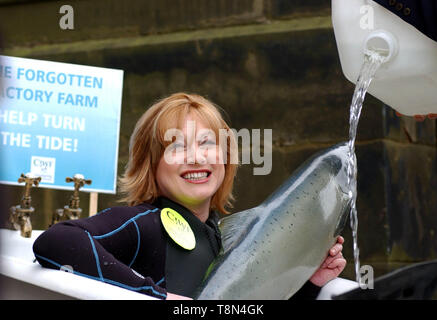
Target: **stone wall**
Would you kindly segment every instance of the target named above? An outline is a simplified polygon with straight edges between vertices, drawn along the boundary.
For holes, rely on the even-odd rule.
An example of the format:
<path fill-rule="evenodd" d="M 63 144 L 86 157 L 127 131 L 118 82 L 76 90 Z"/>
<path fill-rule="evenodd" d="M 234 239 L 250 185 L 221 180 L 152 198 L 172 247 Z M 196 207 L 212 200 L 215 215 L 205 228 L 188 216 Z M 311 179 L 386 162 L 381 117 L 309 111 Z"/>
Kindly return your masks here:
<path fill-rule="evenodd" d="M 253 176 L 251 165 L 241 165 L 235 186 L 236 202 L 234 212 L 257 205 L 270 194 L 308 157 L 318 151 L 348 138 L 349 106 L 354 88 L 342 74 L 330 17 L 330 2 L 325 0 L 147 0 L 117 0 L 70 1 L 75 13 L 75 30 L 60 30 L 59 24 L 61 1 L 22 1 L 0 0 L 0 23 L 6 55 L 121 69 L 125 71 L 122 111 L 118 173 L 122 172 L 127 160 L 128 140 L 137 119 L 155 100 L 177 91 L 195 92 L 207 97 L 224 109 L 231 126 L 236 129 L 273 129 L 273 168 L 269 176 Z M 437 186 L 436 127 L 434 119 L 418 123 L 409 118 L 398 118 L 390 108 L 371 96 L 367 96 L 361 118 L 357 138 L 359 241 L 361 263 L 373 265 L 376 276 L 408 263 L 436 258 L 437 242 L 435 237 L 437 205 L 436 194 Z M 32 224 L 37 229 L 46 228 L 55 209 L 67 204 L 70 192 L 35 188 L 32 192 L 36 211 Z M 0 206 L 4 214 L 11 205 L 19 203 L 22 191 L 20 187 L 0 186 L 4 199 Z M 354 279 L 351 230 L 348 226 L 343 232 L 346 239 L 344 254 L 349 262 L 343 276 Z M 100 194 L 99 209 L 119 204 L 117 196 Z M 81 196 L 81 207 L 87 212 L 89 196 L 85 192 Z"/>

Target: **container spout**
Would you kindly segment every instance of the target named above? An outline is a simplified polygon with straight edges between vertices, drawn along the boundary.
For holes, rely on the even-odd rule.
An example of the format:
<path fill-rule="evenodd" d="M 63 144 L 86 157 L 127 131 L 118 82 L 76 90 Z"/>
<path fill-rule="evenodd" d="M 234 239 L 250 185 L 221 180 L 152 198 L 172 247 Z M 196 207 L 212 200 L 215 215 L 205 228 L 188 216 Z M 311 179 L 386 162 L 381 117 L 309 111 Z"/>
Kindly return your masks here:
<path fill-rule="evenodd" d="M 385 63 L 395 58 L 398 52 L 398 48 L 399 48 L 397 40 L 393 34 L 385 30 L 375 30 L 368 35 L 365 39 L 364 43 L 364 47 L 363 49 L 365 54 L 372 52 L 376 52 L 384 58 L 384 63 Z"/>
<path fill-rule="evenodd" d="M 410 116 L 437 113 L 437 42 L 428 37 L 406 21 L 373 0 L 331 0 L 332 6 L 332 20 L 337 47 L 343 73 L 348 80 L 356 84 L 364 59 L 365 53 L 375 52 L 385 57 L 383 65 L 379 68 L 367 92 L 372 95 L 401 114 Z"/>

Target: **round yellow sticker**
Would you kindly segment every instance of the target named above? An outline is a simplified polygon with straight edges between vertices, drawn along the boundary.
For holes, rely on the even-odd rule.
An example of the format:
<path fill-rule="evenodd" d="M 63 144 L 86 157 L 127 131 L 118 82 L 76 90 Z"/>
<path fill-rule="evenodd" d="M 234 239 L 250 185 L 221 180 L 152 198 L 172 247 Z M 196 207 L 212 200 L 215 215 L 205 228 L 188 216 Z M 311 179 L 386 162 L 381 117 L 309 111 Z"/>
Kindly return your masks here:
<path fill-rule="evenodd" d="M 162 223 L 166 231 L 173 240 L 184 249 L 191 250 L 195 248 L 196 243 L 195 236 L 190 226 L 186 220 L 176 211 L 170 208 L 163 208 L 160 215 Z"/>

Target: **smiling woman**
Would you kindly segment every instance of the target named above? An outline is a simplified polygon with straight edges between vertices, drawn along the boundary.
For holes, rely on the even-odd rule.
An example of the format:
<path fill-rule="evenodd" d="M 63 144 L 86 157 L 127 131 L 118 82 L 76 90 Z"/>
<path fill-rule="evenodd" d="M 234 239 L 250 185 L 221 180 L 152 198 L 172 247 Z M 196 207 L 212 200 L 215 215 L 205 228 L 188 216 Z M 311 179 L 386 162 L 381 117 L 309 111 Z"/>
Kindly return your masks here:
<path fill-rule="evenodd" d="M 120 191 L 126 194 L 125 201 L 133 205 L 146 201 L 147 202 L 153 201 L 159 194 L 159 189 L 155 179 L 155 173 L 161 166 L 162 172 L 172 170 L 171 164 L 184 164 L 179 167 L 176 182 L 185 193 L 185 189 L 191 186 L 188 179 L 182 179 L 181 173 L 196 173 L 205 172 L 209 173 L 205 182 L 220 182 L 215 179 L 221 179 L 216 172 L 224 170 L 223 182 L 218 185 L 216 191 L 212 193 L 211 208 L 219 211 L 224 214 L 228 213 L 226 206 L 230 207 L 232 199 L 232 186 L 238 164 L 231 160 L 231 156 L 237 154 L 235 137 L 233 132 L 225 122 L 214 104 L 201 96 L 178 93 L 158 102 L 148 109 L 138 121 L 130 142 L 130 156 L 125 174 L 120 180 Z M 226 130 L 228 139 L 221 139 L 219 145 L 209 137 L 208 132 L 213 132 L 216 137 L 220 136 L 220 130 Z M 171 154 L 172 161 L 167 157 L 163 156 Z M 171 132 L 180 132 L 172 136 Z M 210 187 L 210 183 L 201 186 Z M 201 163 L 207 163 L 202 167 Z"/>
<path fill-rule="evenodd" d="M 215 194 L 222 184 L 224 179 L 225 174 L 224 163 L 219 161 L 219 153 L 222 152 L 220 146 L 214 143 L 214 147 L 204 149 L 205 140 L 199 140 L 194 138 L 195 134 L 190 134 L 190 131 L 185 124 L 183 130 L 185 136 L 184 147 L 171 151 L 174 155 L 176 161 L 168 162 L 168 157 L 161 157 L 156 174 L 156 179 L 160 193 L 169 198 L 186 204 L 193 210 L 201 221 L 206 221 L 209 215 L 211 196 Z M 190 112 L 185 118 L 187 123 L 197 123 L 200 131 L 207 130 L 206 124 L 201 120 Z"/>
<path fill-rule="evenodd" d="M 125 173 L 120 179 L 120 189 L 128 206 L 106 209 L 91 218 L 60 222 L 52 226 L 35 241 L 34 253 L 42 267 L 57 268 L 61 265 L 70 265 L 76 274 L 144 293 L 162 299 L 183 299 L 191 296 L 200 283 L 209 265 L 218 254 L 221 246 L 221 238 L 218 226 L 218 213 L 227 214 L 232 202 L 232 187 L 238 164 L 229 160 L 232 148 L 236 148 L 235 137 L 215 105 L 201 96 L 191 94 L 177 93 L 159 101 L 149 108 L 138 121 L 130 140 L 129 160 Z M 213 136 L 219 136 L 220 129 L 227 132 L 226 138 L 217 144 Z M 169 153 L 175 161 L 166 161 L 165 152 Z M 180 133 L 169 138 L 168 133 L 176 130 Z"/>

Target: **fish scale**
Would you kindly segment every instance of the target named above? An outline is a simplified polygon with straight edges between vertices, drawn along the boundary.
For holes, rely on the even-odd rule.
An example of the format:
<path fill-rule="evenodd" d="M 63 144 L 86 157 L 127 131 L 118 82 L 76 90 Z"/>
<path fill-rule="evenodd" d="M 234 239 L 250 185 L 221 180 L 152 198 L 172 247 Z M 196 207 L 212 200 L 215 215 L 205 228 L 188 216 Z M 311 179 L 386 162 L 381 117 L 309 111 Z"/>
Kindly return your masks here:
<path fill-rule="evenodd" d="M 351 199 L 349 195 L 347 181 L 347 162 L 348 148 L 345 142 L 314 155 L 298 168 L 273 194 L 257 207 L 236 213 L 221 220 L 219 226 L 222 236 L 222 250 L 209 267 L 204 280 L 193 297 L 197 299 L 227 299 L 231 300 L 242 299 L 287 299 L 297 292 L 318 268 L 324 260 L 329 250 L 335 242 L 347 219 Z"/>

